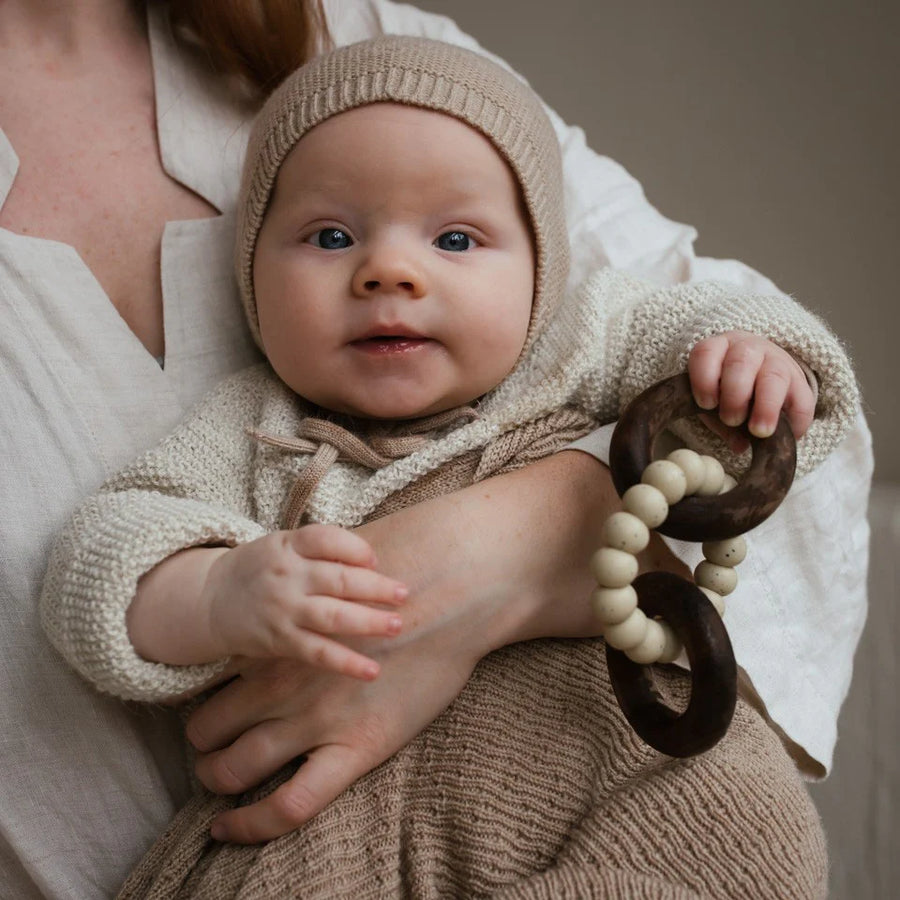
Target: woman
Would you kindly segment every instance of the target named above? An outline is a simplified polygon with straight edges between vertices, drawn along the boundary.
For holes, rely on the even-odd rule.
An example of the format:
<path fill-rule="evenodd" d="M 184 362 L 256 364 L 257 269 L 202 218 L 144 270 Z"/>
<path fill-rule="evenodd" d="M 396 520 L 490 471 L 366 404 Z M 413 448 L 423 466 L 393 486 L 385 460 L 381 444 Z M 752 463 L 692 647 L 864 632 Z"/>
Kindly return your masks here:
<path fill-rule="evenodd" d="M 2 526 L 3 699 L 4 751 L 0 756 L 3 885 L 10 896 L 87 897 L 111 894 L 187 794 L 174 753 L 180 745 L 169 714 L 134 711 L 94 694 L 67 670 L 40 635 L 34 607 L 49 541 L 70 510 L 109 474 L 168 430 L 214 381 L 254 358 L 231 284 L 231 215 L 251 103 L 236 103 L 234 83 L 210 75 L 208 56 L 173 38 L 162 8 L 115 0 L 60 3 L 9 0 L 0 9 L 0 91 L 5 139 L 0 135 L 0 297 L 3 303 L 2 392 L 15 427 L 4 430 L 2 485 L 8 514 Z M 228 824 L 247 840 L 293 828 L 424 727 L 460 690 L 478 660 L 491 649 L 526 637 L 588 634 L 592 629 L 583 600 L 590 586 L 583 565 L 613 496 L 606 470 L 584 453 L 567 452 L 520 472 L 367 526 L 383 567 L 408 583 L 421 602 L 419 626 L 386 663 L 382 690 L 338 694 L 295 665 L 248 665 L 241 678 L 195 715 L 188 732 L 201 750 L 216 750 L 247 731 L 230 749 L 200 759 L 198 773 L 212 789 L 235 791 L 250 786 L 299 753 L 318 747 L 323 778 L 298 782 L 292 805 L 245 807 Z M 693 258 L 690 231 L 659 218 L 624 171 L 586 149 L 580 133 L 558 124 L 571 185 L 569 214 L 576 255 L 573 280 L 595 265 L 611 264 L 665 280 L 713 276 L 762 288 L 769 283 L 743 267 Z M 324 13 L 335 44 L 385 31 L 414 32 L 473 45 L 448 22 L 384 0 L 327 0 Z M 863 425 L 843 453 L 863 461 L 853 502 L 837 497 L 843 516 L 857 519 L 866 481 Z M 827 470 L 803 483 L 797 521 L 826 499 Z M 397 710 L 390 684 L 397 681 L 422 685 L 419 703 Z M 849 583 L 860 567 L 839 558 L 822 567 L 822 579 Z M 832 727 L 836 705 L 825 700 L 799 737 Z M 205 35 L 231 3 L 206 3 Z M 239 36 L 252 39 L 252 13 L 237 18 Z M 751 597 L 766 574 L 741 572 Z M 764 571 L 766 549 L 757 538 L 753 557 Z M 799 547 L 793 557 L 807 569 L 810 560 Z M 828 741 L 815 758 L 828 765 Z M 655 565 L 672 559 L 658 546 Z"/>

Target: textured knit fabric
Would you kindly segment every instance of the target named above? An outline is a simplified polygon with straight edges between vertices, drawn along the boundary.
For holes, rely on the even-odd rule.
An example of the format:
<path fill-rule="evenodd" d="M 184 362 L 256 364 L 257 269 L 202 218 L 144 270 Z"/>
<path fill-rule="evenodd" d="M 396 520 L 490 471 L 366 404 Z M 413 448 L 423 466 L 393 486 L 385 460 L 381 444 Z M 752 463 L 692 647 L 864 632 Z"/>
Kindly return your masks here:
<path fill-rule="evenodd" d="M 538 98 L 518 77 L 481 55 L 441 41 L 403 36 L 390 36 L 346 46 L 314 59 L 287 78 L 271 96 L 257 118 L 249 142 L 242 186 L 236 250 L 238 279 L 252 333 L 260 340 L 252 273 L 253 258 L 258 234 L 282 163 L 305 133 L 334 115 L 371 103 L 392 102 L 443 112 L 466 123 L 488 137 L 515 174 L 528 212 L 536 251 L 535 287 L 530 330 L 523 353 L 549 317 L 563 294 L 568 272 L 568 240 L 563 203 L 563 184 L 559 142 Z"/>
<path fill-rule="evenodd" d="M 169 432 L 210 387 L 255 359 L 232 274 L 234 212 L 250 118 L 199 58 L 175 43 L 157 4 L 151 4 L 148 22 L 160 153 L 165 171 L 223 213 L 219 218 L 167 223 L 162 239 L 160 269 L 165 304 L 166 362 L 161 370 L 116 313 L 83 259 L 65 243 L 0 228 L 0 386 L 8 427 L 0 429 L 0 489 L 8 515 L 0 519 L 0 651 L 4 688 L 0 695 L 3 749 L 0 759 L 0 894 L 19 900 L 89 900 L 110 896 L 188 796 L 177 717 L 158 708 L 122 703 L 79 678 L 43 636 L 37 606 L 49 548 L 72 511 L 118 469 Z M 871 468 L 870 432 L 861 416 L 849 437 L 823 465 L 794 488 L 764 537 L 757 531 L 738 586 L 755 612 L 738 625 L 757 663 L 754 681 L 779 723 L 827 769 L 855 642 L 865 612 L 865 500 Z M 588 148 L 583 132 L 550 113 L 563 151 L 573 283 L 601 265 L 629 271 L 662 284 L 714 278 L 760 294 L 776 290 L 762 275 L 736 260 L 717 260 L 695 254 L 696 230 L 665 217 L 650 204 L 639 182 L 617 162 Z M 330 31 L 338 45 L 385 33 L 429 34 L 486 53 L 449 18 L 386 0 L 324 0 Z M 0 205 L 32 160 L 4 129 L 0 112 Z M 808 541 L 809 524 L 838 521 L 841 529 L 817 527 Z"/>
<path fill-rule="evenodd" d="M 46 633 L 76 669 L 100 688 L 124 698 L 157 701 L 200 688 L 219 673 L 226 663 L 178 667 L 149 662 L 138 656 L 128 638 L 125 615 L 139 578 L 159 561 L 185 547 L 204 544 L 237 544 L 282 527 L 285 499 L 311 456 L 262 444 L 247 431 L 293 437 L 309 411 L 264 365 L 231 378 L 161 445 L 116 476 L 78 512 L 51 555 L 41 604 Z M 335 462 L 313 492 L 306 510 L 308 520 L 351 527 L 362 523 L 392 496 L 464 454 L 474 451 L 568 406 L 603 424 L 616 418 L 624 404 L 657 380 L 682 369 L 691 344 L 712 331 L 744 329 L 767 335 L 803 360 L 816 374 L 820 384 L 817 418 L 798 447 L 798 472 L 806 472 L 833 448 L 853 421 L 857 398 L 853 374 L 839 344 L 816 318 L 785 297 L 741 295 L 714 283 L 657 289 L 614 272 L 603 271 L 565 300 L 516 369 L 478 404 L 478 418 L 426 442 L 423 447 L 374 471 L 359 465 Z"/>
<path fill-rule="evenodd" d="M 251 900 L 331 900 L 337 898 L 377 900 L 497 897 L 538 900 L 721 898 L 725 900 L 807 900 L 826 896 L 825 847 L 817 814 L 788 757 L 770 728 L 741 700 L 728 736 L 709 753 L 685 761 L 666 758 L 641 743 L 624 722 L 609 684 L 601 641 L 542 641 L 516 645 L 491 654 L 480 663 L 465 690 L 447 711 L 409 745 L 360 780 L 302 829 L 262 846 L 222 845 L 208 838 L 210 821 L 222 810 L 260 798 L 290 775 L 290 767 L 260 790 L 239 798 L 199 794 L 181 813 L 124 886 L 119 900 Z M 686 678 L 676 670 L 657 669 L 655 678 L 664 697 L 675 705 L 685 702 Z"/>

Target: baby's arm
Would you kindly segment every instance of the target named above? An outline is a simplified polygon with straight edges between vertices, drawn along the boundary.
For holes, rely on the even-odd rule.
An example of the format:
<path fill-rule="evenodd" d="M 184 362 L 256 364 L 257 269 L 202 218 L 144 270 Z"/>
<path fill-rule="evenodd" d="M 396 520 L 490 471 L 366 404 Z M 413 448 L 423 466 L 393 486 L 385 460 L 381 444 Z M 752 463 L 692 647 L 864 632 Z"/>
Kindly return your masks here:
<path fill-rule="evenodd" d="M 769 437 L 775 431 L 780 413 L 784 411 L 796 439 L 801 439 L 814 420 L 816 396 L 803 368 L 790 353 L 766 338 L 743 331 L 731 331 L 702 340 L 693 347 L 688 358 L 688 371 L 695 400 L 702 408 L 711 410 L 718 406 L 718 420 L 724 428 L 720 428 L 712 417 L 703 417 L 708 425 L 728 442 L 734 452 L 743 452 L 747 442 L 739 433 L 729 431 L 747 421 L 750 433 L 759 438 Z"/>
<path fill-rule="evenodd" d="M 400 605 L 407 594 L 403 585 L 374 571 L 375 559 L 370 545 L 361 537 L 336 526 L 312 525 L 294 530 L 276 532 L 233 548 L 191 548 L 168 558 L 142 577 L 126 616 L 129 635 L 136 651 L 145 659 L 175 665 L 196 665 L 235 655 L 258 657 L 291 657 L 322 668 L 363 679 L 375 678 L 379 668 L 376 662 L 328 636 L 389 636 L 399 633 L 402 619 L 394 612 L 378 609 L 366 604 Z"/>

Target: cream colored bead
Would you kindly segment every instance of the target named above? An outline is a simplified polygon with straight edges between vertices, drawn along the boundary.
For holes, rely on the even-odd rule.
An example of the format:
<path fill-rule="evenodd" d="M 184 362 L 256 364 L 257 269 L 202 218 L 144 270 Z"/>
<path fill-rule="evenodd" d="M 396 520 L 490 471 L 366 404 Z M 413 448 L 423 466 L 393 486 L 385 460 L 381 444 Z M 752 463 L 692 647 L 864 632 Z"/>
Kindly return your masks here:
<path fill-rule="evenodd" d="M 617 649 L 626 650 L 637 646 L 643 641 L 647 631 L 647 626 L 649 621 L 641 609 L 635 609 L 625 621 L 604 629 L 604 638 L 609 645 Z"/>
<path fill-rule="evenodd" d="M 607 546 L 633 554 L 642 551 L 649 544 L 650 534 L 647 525 L 639 518 L 633 514 L 625 511 L 620 511 L 610 515 L 603 526 L 602 539 Z"/>
<path fill-rule="evenodd" d="M 656 487 L 664 496 L 670 506 L 681 500 L 685 495 L 687 484 L 685 473 L 676 463 L 668 460 L 658 460 L 648 464 L 641 477 L 641 482 Z"/>
<path fill-rule="evenodd" d="M 708 588 L 723 596 L 730 594 L 735 588 L 737 584 L 737 574 L 733 568 L 716 565 L 704 559 L 694 570 L 694 582 L 699 586 Z"/>
<path fill-rule="evenodd" d="M 724 598 L 713 590 L 699 585 L 701 591 L 704 593 L 711 602 L 720 616 L 720 617 L 724 617 L 725 611 L 725 603 Z"/>
<path fill-rule="evenodd" d="M 593 591 L 591 597 L 592 608 L 597 618 L 604 626 L 617 624 L 626 620 L 637 607 L 638 598 L 634 587 L 630 584 L 620 588 L 598 588 Z"/>
<path fill-rule="evenodd" d="M 638 563 L 634 556 L 624 551 L 606 547 L 602 547 L 594 553 L 591 559 L 591 568 L 598 583 L 601 587 L 620 588 L 630 584 L 636 576 L 638 571 Z"/>
<path fill-rule="evenodd" d="M 655 528 L 664 522 L 668 514 L 668 504 L 663 493 L 656 488 L 648 484 L 636 484 L 629 488 L 622 497 L 625 510 L 633 514 L 643 521 L 650 528 Z"/>
<path fill-rule="evenodd" d="M 658 658 L 658 662 L 663 663 L 671 663 L 680 655 L 683 649 L 683 645 L 673 629 L 662 620 L 659 624 L 663 631 L 665 640 L 664 647 Z"/>
<path fill-rule="evenodd" d="M 736 537 L 720 541 L 702 543 L 702 551 L 705 558 L 710 562 L 718 566 L 733 567 L 738 565 L 746 558 L 747 544 L 745 539 L 740 535 Z"/>
<path fill-rule="evenodd" d="M 705 476 L 705 467 L 699 454 L 687 448 L 680 448 L 668 454 L 667 459 L 679 466 L 685 474 L 686 480 L 685 495 L 693 495 L 703 483 Z"/>
<path fill-rule="evenodd" d="M 726 473 L 724 477 L 723 485 L 719 492 L 721 495 L 734 489 L 737 485 L 738 481 L 730 475 Z"/>
<path fill-rule="evenodd" d="M 718 495 L 723 485 L 725 476 L 724 469 L 719 461 L 712 457 L 704 455 L 701 458 L 705 468 L 705 476 L 703 482 L 696 492 L 697 496 L 705 497 Z"/>
<path fill-rule="evenodd" d="M 651 664 L 658 661 L 666 645 L 666 639 L 665 634 L 661 626 L 656 620 L 648 619 L 645 637 L 640 644 L 625 651 L 627 656 L 634 662 L 642 664 Z"/>

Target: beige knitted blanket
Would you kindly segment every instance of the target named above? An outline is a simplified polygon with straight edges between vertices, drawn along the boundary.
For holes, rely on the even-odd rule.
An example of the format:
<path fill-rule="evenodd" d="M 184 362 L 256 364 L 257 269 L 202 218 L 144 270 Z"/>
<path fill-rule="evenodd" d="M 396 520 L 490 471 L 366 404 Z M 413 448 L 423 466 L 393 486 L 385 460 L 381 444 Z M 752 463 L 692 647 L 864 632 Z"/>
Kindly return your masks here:
<path fill-rule="evenodd" d="M 221 809 L 253 800 L 282 781 L 286 772 L 259 791 L 238 799 L 199 794 L 178 816 L 122 888 L 119 900 L 227 900 L 294 900 L 421 898 L 619 898 L 623 900 L 693 898 L 799 900 L 826 896 L 826 859 L 823 835 L 815 809 L 774 732 L 741 700 L 728 736 L 708 754 L 688 760 L 672 760 L 641 744 L 621 717 L 607 677 L 602 641 L 540 641 L 508 647 L 483 659 L 463 693 L 441 717 L 404 749 L 359 781 L 304 828 L 262 846 L 221 845 L 208 837 L 209 822 Z M 672 668 L 656 672 L 664 693 L 672 702 L 683 702 L 687 678 Z"/>

